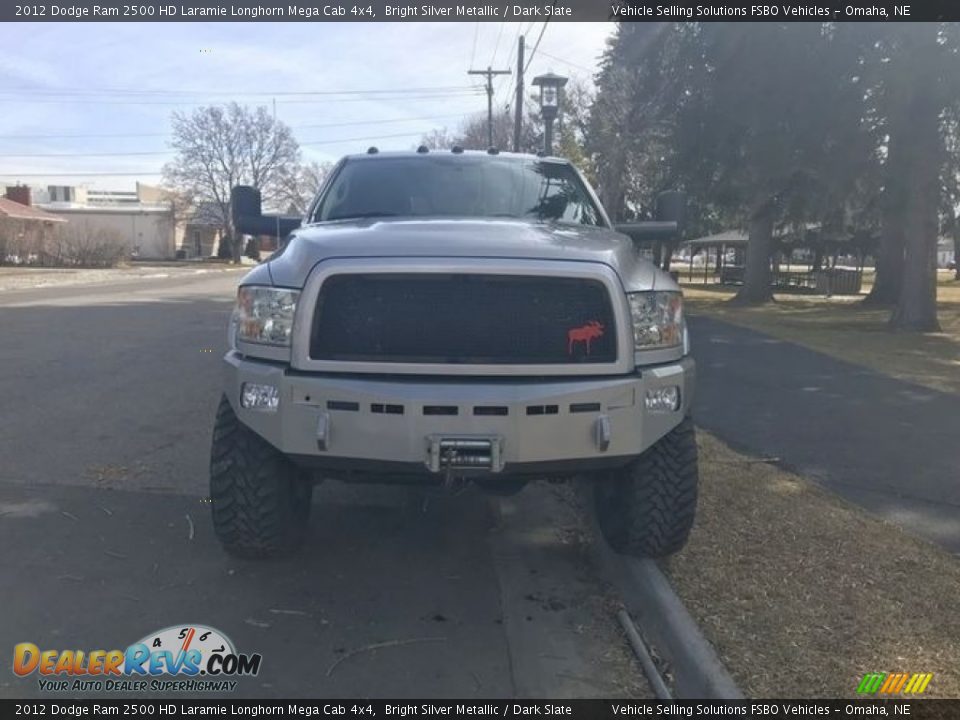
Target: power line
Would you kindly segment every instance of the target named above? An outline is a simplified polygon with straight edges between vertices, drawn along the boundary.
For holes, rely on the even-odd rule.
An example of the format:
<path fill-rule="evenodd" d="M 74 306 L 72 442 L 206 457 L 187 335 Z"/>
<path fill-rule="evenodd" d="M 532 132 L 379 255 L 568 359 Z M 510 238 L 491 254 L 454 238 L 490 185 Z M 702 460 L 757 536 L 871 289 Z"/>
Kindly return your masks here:
<path fill-rule="evenodd" d="M 311 100 L 278 100 L 277 104 L 289 105 L 294 104 L 304 104 L 360 102 L 389 102 L 419 100 L 442 100 L 454 97 L 467 97 L 482 94 L 482 88 L 476 87 L 457 92 L 419 95 L 407 95 L 389 96 L 310 99 Z M 6 101 L 27 102 L 43 104 L 100 105 L 134 105 L 181 106 L 216 105 L 223 105 L 223 103 L 211 103 L 204 101 L 151 101 L 121 100 L 85 100 L 41 98 L 25 101 L 20 98 L 0 97 L 0 102 Z"/>
<path fill-rule="evenodd" d="M 544 56 L 565 64 L 571 67 L 591 73 L 595 72 L 597 68 L 591 68 L 571 62 L 570 61 L 551 54 L 545 51 L 540 51 L 540 54 Z"/>
<path fill-rule="evenodd" d="M 482 94 L 482 88 L 476 88 L 471 90 L 456 93 L 367 98 L 347 98 L 307 100 L 280 100 L 277 104 L 304 104 L 362 102 L 390 102 L 414 100 L 442 100 L 455 97 L 467 97 Z M 28 102 L 43 104 L 98 105 L 102 106 L 129 105 L 147 106 L 151 105 L 162 106 L 223 106 L 225 103 L 211 103 L 203 101 L 118 101 L 43 99 L 35 99 Z M 0 102 L 7 101 L 25 102 L 14 98 L 0 97 Z"/>
<path fill-rule="evenodd" d="M 478 36 L 479 32 L 480 23 L 478 20 L 475 24 L 472 48 L 470 60 L 467 67 L 471 67 L 474 63 L 476 52 Z"/>
<path fill-rule="evenodd" d="M 405 133 L 400 133 L 372 136 L 345 138 L 308 142 L 304 142 L 298 143 L 303 146 L 334 144 L 344 142 L 356 142 L 370 140 L 388 139 L 402 137 L 408 137 L 414 135 L 419 135 L 422 133 L 414 132 L 407 132 Z"/>
<path fill-rule="evenodd" d="M 510 64 L 510 60 L 508 60 L 506 66 L 511 70 L 508 74 L 498 78 L 494 98 L 495 105 L 499 107 L 502 103 L 501 98 L 503 94 L 503 90 L 505 87 L 509 89 L 511 86 L 510 80 L 513 75 L 513 70 Z"/>
<path fill-rule="evenodd" d="M 319 129 L 324 128 L 347 127 L 358 125 L 372 125 L 431 120 L 443 120 L 463 117 L 463 113 L 455 114 L 374 120 L 366 120 L 345 122 L 299 125 L 291 125 L 290 128 L 294 130 L 305 129 Z M 162 133 L 111 133 L 48 135 L 44 134 L 36 135 L 32 134 L 24 135 L 0 135 L 0 140 L 51 139 L 113 138 L 128 137 L 170 137 L 169 131 Z"/>
<path fill-rule="evenodd" d="M 507 77 L 501 79 L 497 88 L 495 96 L 495 103 L 497 107 L 505 107 L 509 104 L 510 90 L 512 84 Z M 511 76 L 514 74 L 511 70 Z M 506 87 L 506 93 L 503 92 Z"/>
<path fill-rule="evenodd" d="M 388 102 L 414 100 L 443 100 L 456 97 L 473 97 L 478 95 L 482 95 L 482 87 L 477 86 L 465 91 L 446 93 L 441 93 L 425 95 L 415 95 L 391 97 L 348 98 L 307 100 L 292 100 L 278 101 L 278 104 L 305 104 L 355 102 Z"/>
<path fill-rule="evenodd" d="M 168 155 L 173 154 L 173 150 L 166 151 L 121 152 L 106 152 L 100 153 L 96 152 L 86 153 L 29 153 L 25 154 L 15 153 L 0 153 L 0 158 L 25 158 L 29 159 L 38 158 L 92 157 L 116 157 L 151 156 Z"/>
<path fill-rule="evenodd" d="M 443 92 L 469 89 L 470 86 L 456 85 L 428 86 L 421 87 L 349 90 L 299 91 L 264 91 L 256 90 L 239 92 L 222 90 L 182 90 L 147 89 L 91 88 L 78 89 L 62 88 L 5 88 L 3 92 L 12 94 L 21 93 L 29 95 L 58 95 L 81 96 L 120 95 L 165 95 L 180 96 L 201 95 L 205 96 L 216 95 L 232 95 L 246 97 L 255 96 L 278 97 L 282 96 L 343 95 L 364 95 L 435 92 Z"/>
<path fill-rule="evenodd" d="M 0 159 L 16 158 L 21 159 L 52 158 L 83 157 L 123 157 L 146 156 L 166 156 L 176 154 L 176 150 L 172 148 L 165 151 L 122 152 L 60 153 L 35 153 L 31 154 L 9 153 L 0 153 Z M 416 131 L 370 136 L 328 139 L 315 141 L 297 142 L 301 146 L 325 145 L 347 142 L 415 136 L 422 133 Z"/>
<path fill-rule="evenodd" d="M 514 113 L 518 118 L 522 108 L 522 99 L 520 95 L 522 91 L 523 62 L 521 57 L 518 63 L 513 84 L 513 90 L 515 97 Z M 511 53 L 508 60 L 507 65 L 512 67 L 511 63 L 516 53 L 519 52 L 519 44 L 522 36 L 524 39 L 537 22 L 531 20 L 524 29 L 520 23 L 511 48 Z M 498 100 L 500 91 L 504 87 L 508 87 L 506 107 L 509 112 L 510 106 L 509 100 L 510 94 L 510 83 L 501 83 L 501 87 L 498 90 Z M 514 147 L 515 152 L 518 148 L 518 140 L 515 136 Z M 515 135 L 519 131 L 515 129 Z"/>
<path fill-rule="evenodd" d="M 64 172 L 53 170 L 42 172 L 22 172 L 1 170 L 0 175 L 16 178 L 21 177 L 85 177 L 108 176 L 132 176 L 141 175 L 150 176 L 163 174 L 158 172 L 148 171 L 118 172 L 114 171 L 70 172 Z M 301 146 L 325 145 L 349 142 L 361 142 L 415 136 L 417 132 L 408 132 L 373 136 L 355 137 L 300 143 Z M 170 153 L 131 153 L 131 155 L 162 154 L 174 154 Z M 54 157 L 52 156 L 5 156 L 9 157 Z M 100 154 L 90 154 L 86 156 L 97 156 Z"/>
<path fill-rule="evenodd" d="M 516 52 L 518 39 L 521 34 L 522 28 L 522 23 L 518 23 L 518 27 L 511 45 L 510 52 L 506 64 L 508 67 L 511 66 L 512 61 Z"/>
<path fill-rule="evenodd" d="M 527 24 L 526 28 L 522 28 L 522 22 L 519 26 L 512 45 L 510 58 L 508 60 L 507 64 L 509 65 L 517 50 L 518 42 L 520 35 L 526 36 L 536 23 L 536 21 L 532 21 Z"/>
<path fill-rule="evenodd" d="M 522 28 L 522 23 L 518 23 L 517 31 L 511 45 L 510 53 L 505 64 L 508 68 L 512 68 L 512 62 L 517 51 L 518 43 Z M 501 79 L 497 88 L 495 97 L 498 105 L 502 102 L 501 98 L 504 88 L 507 88 L 507 97 L 509 100 L 511 84 L 507 78 Z M 513 83 L 514 88 L 516 83 Z"/>
<path fill-rule="evenodd" d="M 117 176 L 131 177 L 134 176 L 162 176 L 162 172 L 147 171 L 127 172 L 101 172 L 97 171 L 89 172 L 59 172 L 55 171 L 45 172 L 20 173 L 9 171 L 4 171 L 4 174 L 17 178 L 36 177 L 94 177 Z"/>
<path fill-rule="evenodd" d="M 499 47 L 500 42 L 506 22 L 506 20 L 501 22 L 494 49 L 492 58 L 489 65 L 491 66 L 495 63 L 496 57 Z"/>
<path fill-rule="evenodd" d="M 511 89 L 516 84 L 510 81 L 515 72 L 511 69 L 510 77 L 503 77 L 500 81 L 496 91 L 495 100 L 499 106 L 505 106 L 509 104 Z"/>
<path fill-rule="evenodd" d="M 524 68 L 524 74 L 529 68 L 530 64 L 531 64 L 538 49 L 541 41 L 546 29 L 547 25 L 549 22 L 549 17 L 543 24 L 540 33 Z"/>

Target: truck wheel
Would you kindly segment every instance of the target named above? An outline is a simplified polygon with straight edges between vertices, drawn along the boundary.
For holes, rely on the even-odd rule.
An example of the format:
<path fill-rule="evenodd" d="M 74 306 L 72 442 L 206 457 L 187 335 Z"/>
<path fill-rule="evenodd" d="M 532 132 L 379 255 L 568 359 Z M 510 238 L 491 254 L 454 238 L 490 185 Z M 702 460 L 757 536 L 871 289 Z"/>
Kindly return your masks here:
<path fill-rule="evenodd" d="M 240 422 L 224 395 L 218 408 L 213 434 L 210 471 L 210 489 L 213 525 L 216 535 L 227 552 L 238 557 L 263 558 L 286 554 L 298 548 L 302 542 L 309 517 L 312 485 L 284 455 Z"/>
<path fill-rule="evenodd" d="M 694 425 L 688 416 L 674 429 L 627 466 L 594 481 L 594 495 L 598 524 L 609 545 L 619 553 L 636 557 L 659 558 L 678 552 L 686 544 L 694 519 L 697 501 L 698 461 Z"/>

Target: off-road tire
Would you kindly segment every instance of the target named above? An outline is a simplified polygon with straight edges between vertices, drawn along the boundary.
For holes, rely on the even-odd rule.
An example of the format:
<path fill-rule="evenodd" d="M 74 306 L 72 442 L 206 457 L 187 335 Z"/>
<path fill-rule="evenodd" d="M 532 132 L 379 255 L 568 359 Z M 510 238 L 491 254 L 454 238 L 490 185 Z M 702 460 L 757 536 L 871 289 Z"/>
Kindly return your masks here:
<path fill-rule="evenodd" d="M 312 485 L 298 468 L 280 452 L 239 421 L 225 395 L 219 403 L 213 434 L 210 470 L 210 491 L 213 526 L 218 539 L 229 554 L 245 558 L 263 558 L 280 556 L 291 553 L 301 545 L 309 517 Z"/>
<path fill-rule="evenodd" d="M 695 432 L 692 420 L 688 416 L 674 429 L 627 466 L 594 479 L 594 496 L 598 525 L 608 544 L 618 553 L 643 558 L 661 558 L 678 552 L 686 544 L 695 516 L 699 475 Z"/>

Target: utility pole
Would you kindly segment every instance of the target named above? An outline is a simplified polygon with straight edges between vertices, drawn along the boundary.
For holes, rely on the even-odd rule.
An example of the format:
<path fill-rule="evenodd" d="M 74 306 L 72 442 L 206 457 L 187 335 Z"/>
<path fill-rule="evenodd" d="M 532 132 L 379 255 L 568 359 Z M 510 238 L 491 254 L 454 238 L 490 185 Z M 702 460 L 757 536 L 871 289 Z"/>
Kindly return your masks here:
<path fill-rule="evenodd" d="M 511 74 L 511 70 L 493 70 L 489 65 L 486 70 L 469 70 L 467 74 L 474 75 L 485 75 L 487 79 L 486 89 L 488 100 L 488 147 L 493 147 L 493 111 L 492 107 L 493 93 L 492 77 L 495 75 L 507 75 Z"/>
<path fill-rule="evenodd" d="M 524 85 L 523 81 L 524 59 L 525 39 L 522 34 L 518 39 L 517 62 L 517 76 L 516 89 L 513 152 L 520 152 L 520 148 L 522 127 L 522 116 Z"/>
<path fill-rule="evenodd" d="M 280 234 L 280 216 L 278 212 L 276 219 L 276 237 L 274 250 L 279 249 L 280 244 L 283 239 Z M 277 123 L 276 104 L 276 100 L 274 97 L 272 102 L 273 112 L 273 123 L 272 132 L 275 139 L 277 136 Z"/>

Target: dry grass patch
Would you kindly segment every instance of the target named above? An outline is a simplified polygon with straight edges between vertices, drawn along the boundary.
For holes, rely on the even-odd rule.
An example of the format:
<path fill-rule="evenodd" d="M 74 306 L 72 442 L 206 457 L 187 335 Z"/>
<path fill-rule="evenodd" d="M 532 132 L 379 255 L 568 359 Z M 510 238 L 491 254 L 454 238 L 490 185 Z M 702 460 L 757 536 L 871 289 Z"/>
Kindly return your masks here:
<path fill-rule="evenodd" d="M 933 672 L 926 696 L 960 698 L 960 560 L 847 503 L 798 476 L 732 451 L 712 436 L 700 430 L 701 498 L 696 525 L 687 548 L 668 563 L 666 573 L 747 697 L 853 697 L 860 678 L 867 672 Z"/>
<path fill-rule="evenodd" d="M 865 366 L 885 374 L 937 390 L 960 394 L 960 282 L 952 280 L 953 274 L 942 271 L 939 277 L 938 297 L 941 332 L 918 335 L 892 332 L 888 328 L 889 310 L 864 308 L 860 302 L 861 298 L 787 295 L 777 294 L 775 304 L 752 308 L 739 307 L 726 303 L 735 293 L 734 289 L 693 284 L 683 286 L 689 312 L 702 314 L 756 330 L 784 340 L 794 342 L 843 360 Z"/>

